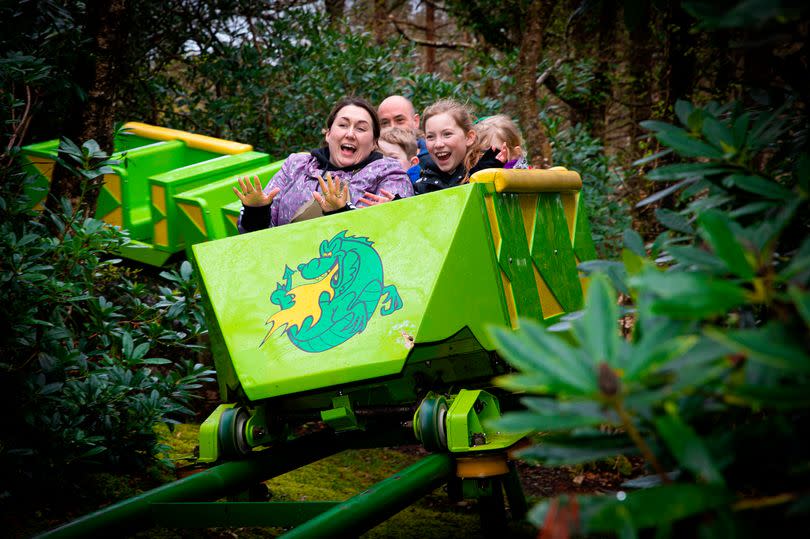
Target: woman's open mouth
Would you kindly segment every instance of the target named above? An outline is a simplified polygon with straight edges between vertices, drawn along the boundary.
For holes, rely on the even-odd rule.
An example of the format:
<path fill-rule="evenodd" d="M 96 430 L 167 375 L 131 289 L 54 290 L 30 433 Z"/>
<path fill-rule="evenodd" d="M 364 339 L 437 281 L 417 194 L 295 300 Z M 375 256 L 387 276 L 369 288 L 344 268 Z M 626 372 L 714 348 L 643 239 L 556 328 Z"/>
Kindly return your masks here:
<path fill-rule="evenodd" d="M 340 152 L 342 156 L 351 158 L 354 157 L 357 151 L 357 147 L 351 144 L 340 144 Z"/>

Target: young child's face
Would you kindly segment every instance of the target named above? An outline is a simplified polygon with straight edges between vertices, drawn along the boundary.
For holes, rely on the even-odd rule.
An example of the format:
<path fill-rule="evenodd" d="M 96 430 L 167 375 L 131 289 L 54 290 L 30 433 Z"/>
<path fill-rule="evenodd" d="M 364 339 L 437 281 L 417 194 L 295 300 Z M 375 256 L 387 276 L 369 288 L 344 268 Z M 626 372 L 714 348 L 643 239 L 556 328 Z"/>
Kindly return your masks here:
<path fill-rule="evenodd" d="M 409 159 L 404 150 L 399 145 L 387 142 L 383 140 L 379 140 L 378 145 L 384 156 L 395 159 L 400 162 L 403 170 L 407 171 L 412 166 L 411 159 Z"/>
<path fill-rule="evenodd" d="M 425 138 L 427 150 L 440 170 L 444 172 L 452 172 L 464 159 L 468 149 L 475 141 L 475 132 L 471 130 L 467 133 L 458 125 L 453 117 L 447 112 L 430 117 L 425 123 Z"/>

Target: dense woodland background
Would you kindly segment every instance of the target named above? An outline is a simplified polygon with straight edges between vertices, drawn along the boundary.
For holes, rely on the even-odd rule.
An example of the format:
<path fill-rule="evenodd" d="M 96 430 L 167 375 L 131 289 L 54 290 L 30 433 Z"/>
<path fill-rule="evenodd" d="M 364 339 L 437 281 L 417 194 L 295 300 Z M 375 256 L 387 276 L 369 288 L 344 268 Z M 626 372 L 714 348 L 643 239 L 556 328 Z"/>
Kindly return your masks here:
<path fill-rule="evenodd" d="M 799 1 L 552 0 L 456 1 L 139 0 L 39 1 L 0 1 L 0 226 L 1 348 L 3 427 L 0 437 L 0 502 L 6 510 L 42 497 L 33 486 L 46 479 L 60 486 L 89 466 L 135 471 L 166 455 L 154 424 L 186 421 L 200 412 L 200 389 L 210 383 L 204 321 L 191 265 L 178 265 L 156 276 L 109 257 L 127 236 L 92 219 L 98 183 L 115 129 L 126 121 L 139 121 L 247 143 L 277 158 L 319 145 L 325 116 L 338 97 L 354 93 L 377 103 L 394 92 L 408 96 L 420 110 L 442 96 L 466 100 L 480 116 L 503 112 L 518 120 L 535 167 L 562 165 L 580 172 L 600 260 L 582 268 L 609 278 L 595 278 L 584 318 L 557 327 L 575 335 L 563 345 L 534 334 L 502 337 L 503 355 L 527 376 L 501 382 L 508 387 L 596 406 L 602 422 L 616 424 L 622 440 L 560 426 L 543 414 L 513 418 L 514 424 L 562 434 L 557 452 L 537 448 L 530 456 L 545 464 L 580 464 L 614 454 L 642 455 L 659 481 L 656 502 L 634 497 L 647 519 L 624 521 L 619 508 L 583 501 L 549 521 L 549 504 L 538 506 L 531 519 L 549 528 L 580 514 L 593 531 L 623 533 L 651 527 L 726 538 L 786 521 L 794 530 L 805 529 L 808 517 L 808 428 L 810 357 L 810 243 L 808 239 L 808 8 Z M 25 180 L 14 165 L 20 145 L 66 137 L 45 212 L 32 213 L 22 193 Z M 550 349 L 592 362 L 592 382 L 564 383 L 533 357 L 547 357 Z M 619 343 L 615 323 L 621 315 L 627 338 Z"/>

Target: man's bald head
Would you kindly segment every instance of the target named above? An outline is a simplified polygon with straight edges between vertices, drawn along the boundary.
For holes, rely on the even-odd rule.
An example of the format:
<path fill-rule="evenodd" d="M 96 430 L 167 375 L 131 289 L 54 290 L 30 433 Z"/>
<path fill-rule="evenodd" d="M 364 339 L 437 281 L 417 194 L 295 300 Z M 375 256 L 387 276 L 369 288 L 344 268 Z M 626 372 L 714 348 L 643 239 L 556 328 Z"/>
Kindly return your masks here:
<path fill-rule="evenodd" d="M 417 130 L 419 126 L 419 115 L 416 113 L 412 103 L 405 97 L 398 95 L 394 95 L 388 97 L 381 102 L 378 108 L 378 114 L 382 127 L 398 127 Z"/>

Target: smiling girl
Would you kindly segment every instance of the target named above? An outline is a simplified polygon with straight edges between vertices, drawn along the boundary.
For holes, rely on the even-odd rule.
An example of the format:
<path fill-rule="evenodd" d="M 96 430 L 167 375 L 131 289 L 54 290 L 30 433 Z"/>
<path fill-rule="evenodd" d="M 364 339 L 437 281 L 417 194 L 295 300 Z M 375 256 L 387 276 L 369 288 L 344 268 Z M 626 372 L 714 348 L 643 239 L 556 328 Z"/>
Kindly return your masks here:
<path fill-rule="evenodd" d="M 480 155 L 477 149 L 477 140 L 470 112 L 464 105 L 452 100 L 440 100 L 427 108 L 422 115 L 423 127 L 427 149 L 432 161 L 423 164 L 421 177 L 414 183 L 414 192 L 419 195 L 466 183 L 472 173 L 485 168 L 503 168 L 503 162 L 496 159 L 497 152 L 491 150 Z"/>

